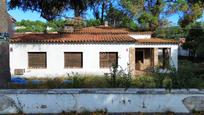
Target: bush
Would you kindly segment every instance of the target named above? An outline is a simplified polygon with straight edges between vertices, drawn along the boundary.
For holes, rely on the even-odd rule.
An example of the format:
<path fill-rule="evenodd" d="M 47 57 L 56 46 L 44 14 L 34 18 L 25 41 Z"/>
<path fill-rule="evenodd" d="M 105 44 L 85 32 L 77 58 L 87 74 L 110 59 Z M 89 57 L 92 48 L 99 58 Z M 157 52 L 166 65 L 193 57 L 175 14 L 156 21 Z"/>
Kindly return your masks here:
<path fill-rule="evenodd" d="M 36 89 L 69 88 L 107 88 L 111 87 L 120 88 L 127 88 L 131 87 L 142 88 L 165 88 L 169 90 L 173 88 L 204 88 L 204 81 L 203 83 L 204 74 L 196 74 L 197 71 L 196 71 L 199 66 L 198 65 L 188 61 L 180 61 L 178 71 L 175 70 L 175 68 L 167 68 L 167 70 L 163 73 L 161 73 L 160 69 L 156 68 L 152 74 L 148 75 L 135 76 L 137 77 L 133 79 L 132 79 L 130 72 L 126 72 L 125 70 L 121 68 L 119 69 L 116 65 L 111 68 L 111 72 L 106 74 L 105 76 L 87 75 L 81 75 L 77 73 L 68 74 L 68 77 L 44 78 L 31 78 L 27 79 L 26 78 L 27 82 L 26 84 L 21 84 L 9 83 L 9 88 L 19 89 L 21 88 Z M 33 80 L 40 80 L 40 82 L 36 84 L 37 83 L 33 83 Z M 66 83 L 65 80 L 70 80 Z"/>
<path fill-rule="evenodd" d="M 166 72 L 163 73 L 159 72 L 159 68 L 157 68 L 153 74 L 156 85 L 156 87 L 161 88 L 165 88 L 169 89 L 174 88 L 190 88 L 203 87 L 201 86 L 197 86 L 199 85 L 194 82 L 200 80 L 199 77 L 194 74 L 194 72 L 197 68 L 197 65 L 192 63 L 193 62 L 185 61 L 180 61 L 178 71 L 175 70 L 177 69 L 171 67 L 167 68 Z"/>
<path fill-rule="evenodd" d="M 118 87 L 127 88 L 131 86 L 131 81 L 132 81 L 130 72 L 128 72 L 126 73 L 124 69 L 120 68 L 119 70 L 118 65 L 113 65 L 110 71 L 110 73 L 105 74 L 107 82 L 108 82 L 110 87 Z"/>
<path fill-rule="evenodd" d="M 132 82 L 132 86 L 134 87 L 143 88 L 155 88 L 156 86 L 154 79 L 152 76 L 147 76 L 141 75 L 143 76 L 139 76 L 135 78 Z"/>
<path fill-rule="evenodd" d="M 193 72 L 196 67 L 196 65 L 191 62 L 187 61 L 181 61 L 180 63 L 179 61 L 179 66 L 178 71 L 177 73 L 176 71 L 172 77 L 173 83 L 173 88 L 188 88 L 193 87 L 192 84 L 192 80 L 196 78 L 196 77 L 194 73 L 195 72 Z"/>
<path fill-rule="evenodd" d="M 85 85 L 82 87 L 87 88 L 105 88 L 109 87 L 109 85 L 106 80 L 104 76 L 98 76 L 90 75 L 85 77 L 84 76 L 84 81 L 83 85 Z"/>
<path fill-rule="evenodd" d="M 164 78 L 163 81 L 163 88 L 165 88 L 169 90 L 171 90 L 171 89 L 173 85 L 172 79 L 168 76 Z"/>
<path fill-rule="evenodd" d="M 73 80 L 72 81 L 71 85 L 73 89 L 74 88 L 79 88 L 83 86 L 84 78 L 84 77 L 77 73 L 72 73 L 72 75 L 70 75 L 68 74 L 69 79 Z"/>

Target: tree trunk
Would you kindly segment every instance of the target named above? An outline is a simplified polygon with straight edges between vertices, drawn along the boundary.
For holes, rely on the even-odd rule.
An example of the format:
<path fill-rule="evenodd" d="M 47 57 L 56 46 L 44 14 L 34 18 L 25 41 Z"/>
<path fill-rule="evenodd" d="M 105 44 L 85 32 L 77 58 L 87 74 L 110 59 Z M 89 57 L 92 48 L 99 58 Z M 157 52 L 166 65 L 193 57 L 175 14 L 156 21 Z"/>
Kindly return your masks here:
<path fill-rule="evenodd" d="M 75 17 L 80 17 L 80 13 L 81 14 L 79 9 L 77 7 L 76 9 L 75 7 L 74 12 Z"/>
<path fill-rule="evenodd" d="M 103 2 L 102 5 L 101 18 L 101 24 L 103 24 L 104 20 L 104 14 L 105 6 L 105 2 Z"/>

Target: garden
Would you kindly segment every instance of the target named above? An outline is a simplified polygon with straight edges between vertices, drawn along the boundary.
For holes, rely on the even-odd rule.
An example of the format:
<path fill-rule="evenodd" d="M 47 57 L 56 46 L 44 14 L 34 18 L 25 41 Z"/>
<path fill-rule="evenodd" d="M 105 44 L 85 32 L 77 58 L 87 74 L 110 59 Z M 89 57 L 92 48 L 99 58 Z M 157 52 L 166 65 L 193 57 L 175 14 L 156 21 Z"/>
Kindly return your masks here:
<path fill-rule="evenodd" d="M 131 75 L 130 72 L 124 72 L 124 70 L 120 69 L 116 66 L 112 66 L 111 72 L 104 75 L 99 76 L 95 75 L 81 75 L 77 73 L 67 74 L 67 76 L 60 76 L 53 78 L 48 77 L 46 78 L 40 78 L 32 77 L 28 79 L 29 78 L 12 78 L 11 82 L 8 85 L 10 89 L 44 89 L 67 88 L 165 88 L 169 90 L 173 89 L 190 88 L 196 88 L 200 89 L 204 88 L 204 63 L 200 62 L 194 62 L 187 60 L 180 60 L 179 63 L 179 67 L 177 72 L 174 68 L 169 67 L 166 71 L 161 73 L 159 70 L 159 68 L 155 68 L 153 72 L 147 72 L 146 74 L 134 76 Z"/>

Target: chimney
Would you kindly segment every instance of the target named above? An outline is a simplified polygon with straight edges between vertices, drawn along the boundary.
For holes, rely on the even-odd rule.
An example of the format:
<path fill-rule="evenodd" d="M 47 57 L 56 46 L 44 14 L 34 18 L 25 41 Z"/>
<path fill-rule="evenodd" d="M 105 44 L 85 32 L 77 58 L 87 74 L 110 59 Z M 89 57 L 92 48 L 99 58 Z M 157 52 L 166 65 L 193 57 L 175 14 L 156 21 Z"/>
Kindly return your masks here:
<path fill-rule="evenodd" d="M 74 31 L 74 25 L 72 24 L 65 24 L 64 29 L 63 27 L 63 32 L 66 33 L 73 33 Z"/>
<path fill-rule="evenodd" d="M 107 27 L 108 27 L 108 21 L 105 21 L 104 26 Z"/>
<path fill-rule="evenodd" d="M 6 5 L 6 0 L 0 0 L 0 32 L 1 34 L 4 33 L 2 34 L 8 33 L 8 17 Z"/>

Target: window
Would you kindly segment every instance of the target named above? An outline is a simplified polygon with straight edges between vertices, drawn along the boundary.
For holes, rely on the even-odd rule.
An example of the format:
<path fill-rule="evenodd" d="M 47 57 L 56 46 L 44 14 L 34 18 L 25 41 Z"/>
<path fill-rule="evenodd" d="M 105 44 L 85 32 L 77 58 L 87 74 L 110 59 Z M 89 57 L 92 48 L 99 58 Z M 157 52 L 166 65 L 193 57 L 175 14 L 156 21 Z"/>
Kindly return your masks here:
<path fill-rule="evenodd" d="M 65 68 L 82 68 L 83 66 L 83 53 L 81 52 L 65 52 L 64 55 L 64 62 Z"/>
<path fill-rule="evenodd" d="M 28 64 L 29 68 L 46 68 L 47 67 L 46 58 L 46 52 L 29 52 L 28 55 Z"/>
<path fill-rule="evenodd" d="M 118 63 L 118 53 L 116 52 L 100 52 L 100 68 L 108 68 L 114 66 L 112 65 L 117 65 Z"/>

